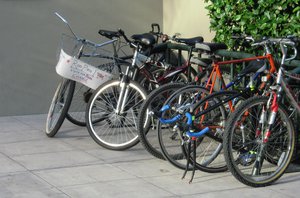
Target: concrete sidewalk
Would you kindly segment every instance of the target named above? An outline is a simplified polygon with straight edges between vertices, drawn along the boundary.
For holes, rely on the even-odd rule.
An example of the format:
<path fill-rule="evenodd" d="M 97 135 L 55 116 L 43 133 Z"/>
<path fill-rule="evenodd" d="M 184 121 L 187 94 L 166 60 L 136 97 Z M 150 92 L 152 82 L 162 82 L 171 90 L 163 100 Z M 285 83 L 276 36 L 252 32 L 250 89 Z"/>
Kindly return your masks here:
<path fill-rule="evenodd" d="M 140 144 L 129 150 L 123 151 L 112 151 L 104 149 L 95 143 L 89 135 L 86 129 L 78 127 L 66 121 L 55 138 L 48 138 L 44 133 L 45 115 L 29 116 L 0 117 L 0 198 L 6 198 L 19 197 L 34 198 L 53 197 L 57 198 L 66 197 L 81 197 L 85 198 L 92 197 L 181 197 L 220 197 L 224 198 L 241 197 L 270 197 L 274 198 L 285 197 L 299 197 L 300 191 L 300 172 L 287 173 L 272 186 L 263 188 L 251 188 L 240 183 L 228 172 L 224 173 L 210 174 L 197 171 L 193 183 L 189 184 L 189 174 L 186 179 L 181 180 L 183 171 L 175 168 L 166 162 L 153 157 L 144 150 Z"/>

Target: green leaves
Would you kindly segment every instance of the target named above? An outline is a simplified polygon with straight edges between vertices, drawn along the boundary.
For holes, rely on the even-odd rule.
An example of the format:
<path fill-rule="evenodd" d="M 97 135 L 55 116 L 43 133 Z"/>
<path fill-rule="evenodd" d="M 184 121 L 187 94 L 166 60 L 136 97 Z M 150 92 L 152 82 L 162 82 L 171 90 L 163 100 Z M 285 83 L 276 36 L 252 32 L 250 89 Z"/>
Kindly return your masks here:
<path fill-rule="evenodd" d="M 271 37 L 286 36 L 291 34 L 300 36 L 300 5 L 299 7 L 300 0 L 223 0 L 206 0 L 204 1 L 209 4 L 205 7 L 209 12 L 209 16 L 211 19 L 211 24 L 210 29 L 216 32 L 215 41 L 219 42 L 223 42 L 230 46 L 231 42 L 231 36 L 234 34 L 241 34 L 250 35 L 254 37 L 259 38 L 264 36 Z"/>

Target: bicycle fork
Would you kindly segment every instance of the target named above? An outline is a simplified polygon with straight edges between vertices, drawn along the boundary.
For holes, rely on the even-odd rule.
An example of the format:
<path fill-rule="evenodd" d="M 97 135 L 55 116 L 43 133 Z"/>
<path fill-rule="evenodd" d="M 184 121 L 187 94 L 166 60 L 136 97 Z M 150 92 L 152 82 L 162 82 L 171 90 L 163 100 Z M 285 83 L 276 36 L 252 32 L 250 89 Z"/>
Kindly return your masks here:
<path fill-rule="evenodd" d="M 129 82 L 128 84 L 129 78 L 128 80 L 127 76 L 123 76 L 120 83 L 120 94 L 118 99 L 117 106 L 115 112 L 118 115 L 122 114 L 123 112 L 124 114 L 124 110 L 127 100 L 129 90 L 128 87 Z"/>
<path fill-rule="evenodd" d="M 261 145 L 258 151 L 254 166 L 252 170 L 252 175 L 256 175 L 260 174 L 260 172 L 264 159 L 264 151 L 267 144 L 271 135 L 271 129 L 275 121 L 278 110 L 278 98 L 275 92 L 274 91 L 271 95 L 266 107 L 263 108 L 259 123 L 262 125 L 261 131 L 266 131 L 265 132 L 260 134 L 260 130 L 257 130 L 256 133 L 257 138 L 260 135 L 261 135 L 262 138 L 260 143 Z M 268 118 L 267 126 L 265 130 L 264 128 L 264 124 L 266 120 L 267 114 L 267 110 L 271 108 L 271 112 Z"/>

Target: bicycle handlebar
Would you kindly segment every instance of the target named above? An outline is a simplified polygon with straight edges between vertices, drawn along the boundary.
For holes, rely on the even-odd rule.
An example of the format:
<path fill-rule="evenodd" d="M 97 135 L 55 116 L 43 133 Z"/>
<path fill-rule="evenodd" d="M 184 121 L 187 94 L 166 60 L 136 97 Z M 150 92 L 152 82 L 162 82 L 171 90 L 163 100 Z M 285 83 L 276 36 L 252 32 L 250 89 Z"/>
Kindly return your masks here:
<path fill-rule="evenodd" d="M 257 42 L 251 45 L 254 46 L 260 46 L 267 47 L 267 45 L 272 44 L 279 44 L 282 50 L 283 56 L 285 60 L 286 61 L 293 60 L 297 55 L 297 48 L 295 46 L 295 42 L 299 41 L 300 39 L 296 37 L 287 37 L 283 38 L 269 38 L 262 40 L 264 41 Z M 286 58 L 286 50 L 284 50 L 282 49 L 287 48 L 287 46 L 290 46 L 293 50 L 294 52 L 292 56 L 288 58 Z"/>
<path fill-rule="evenodd" d="M 189 137 L 196 137 L 196 138 L 201 136 L 208 132 L 209 132 L 210 129 L 207 127 L 205 127 L 205 128 L 197 132 L 194 131 L 189 129 L 185 134 Z M 168 119 L 164 119 L 159 116 L 159 120 L 164 124 L 170 124 L 175 122 L 179 120 L 182 116 L 182 114 L 177 114 L 179 115 L 176 115 L 172 118 Z M 190 129 L 190 127 L 193 122 L 193 117 L 190 112 L 186 112 L 184 115 L 188 118 L 187 119 L 186 123 Z M 164 105 L 159 112 L 160 112 L 160 115 L 162 115 L 162 113 L 172 108 L 168 105 Z"/>
<path fill-rule="evenodd" d="M 239 40 L 238 39 L 249 41 L 252 41 L 253 43 L 254 39 L 252 36 L 242 35 L 234 35 L 230 37 L 233 39 Z"/>
<path fill-rule="evenodd" d="M 282 44 L 280 43 L 292 46 L 296 45 L 295 44 L 295 43 L 292 39 L 288 38 L 268 38 L 264 39 L 261 41 L 253 43 L 252 46 L 264 46 L 268 44 Z"/>

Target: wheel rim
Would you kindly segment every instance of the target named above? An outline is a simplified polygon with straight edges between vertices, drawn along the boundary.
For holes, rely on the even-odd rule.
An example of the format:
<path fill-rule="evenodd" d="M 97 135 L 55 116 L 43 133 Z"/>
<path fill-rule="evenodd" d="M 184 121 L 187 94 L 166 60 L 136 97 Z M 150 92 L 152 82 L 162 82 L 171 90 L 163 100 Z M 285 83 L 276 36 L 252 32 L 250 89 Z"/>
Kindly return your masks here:
<path fill-rule="evenodd" d="M 264 147 L 262 143 L 263 138 L 256 135 L 258 126 L 262 125 L 259 120 L 262 108 L 266 108 L 266 102 L 264 101 L 252 105 L 248 108 L 243 110 L 236 119 L 230 138 L 230 148 L 231 152 L 229 153 L 232 165 L 235 171 L 251 184 L 259 185 L 262 184 L 267 184 L 276 180 L 281 176 L 288 165 L 288 162 L 292 156 L 293 144 L 292 145 L 293 138 L 290 132 L 292 130 L 291 125 L 287 124 L 286 118 L 286 114 L 279 108 L 276 118 L 274 127 L 272 129 L 272 134 L 268 142 Z M 261 148 L 262 150 L 262 158 L 260 166 L 257 166 L 256 159 Z M 249 116 L 245 117 L 244 115 L 249 113 Z M 259 170 L 255 167 L 260 167 Z M 267 121 L 262 124 L 266 124 Z"/>
<path fill-rule="evenodd" d="M 106 85 L 101 88 L 93 98 L 89 107 L 88 112 L 88 126 L 94 137 L 103 144 L 115 148 L 119 147 L 123 147 L 136 142 L 138 138 L 136 125 L 137 121 L 137 113 L 142 102 L 146 99 L 146 95 L 141 91 L 139 87 L 131 83 L 129 85 L 129 98 L 125 106 L 125 111 L 120 114 L 119 115 L 115 113 L 115 110 L 119 95 L 119 87 L 120 89 L 119 81 L 115 81 Z"/>

